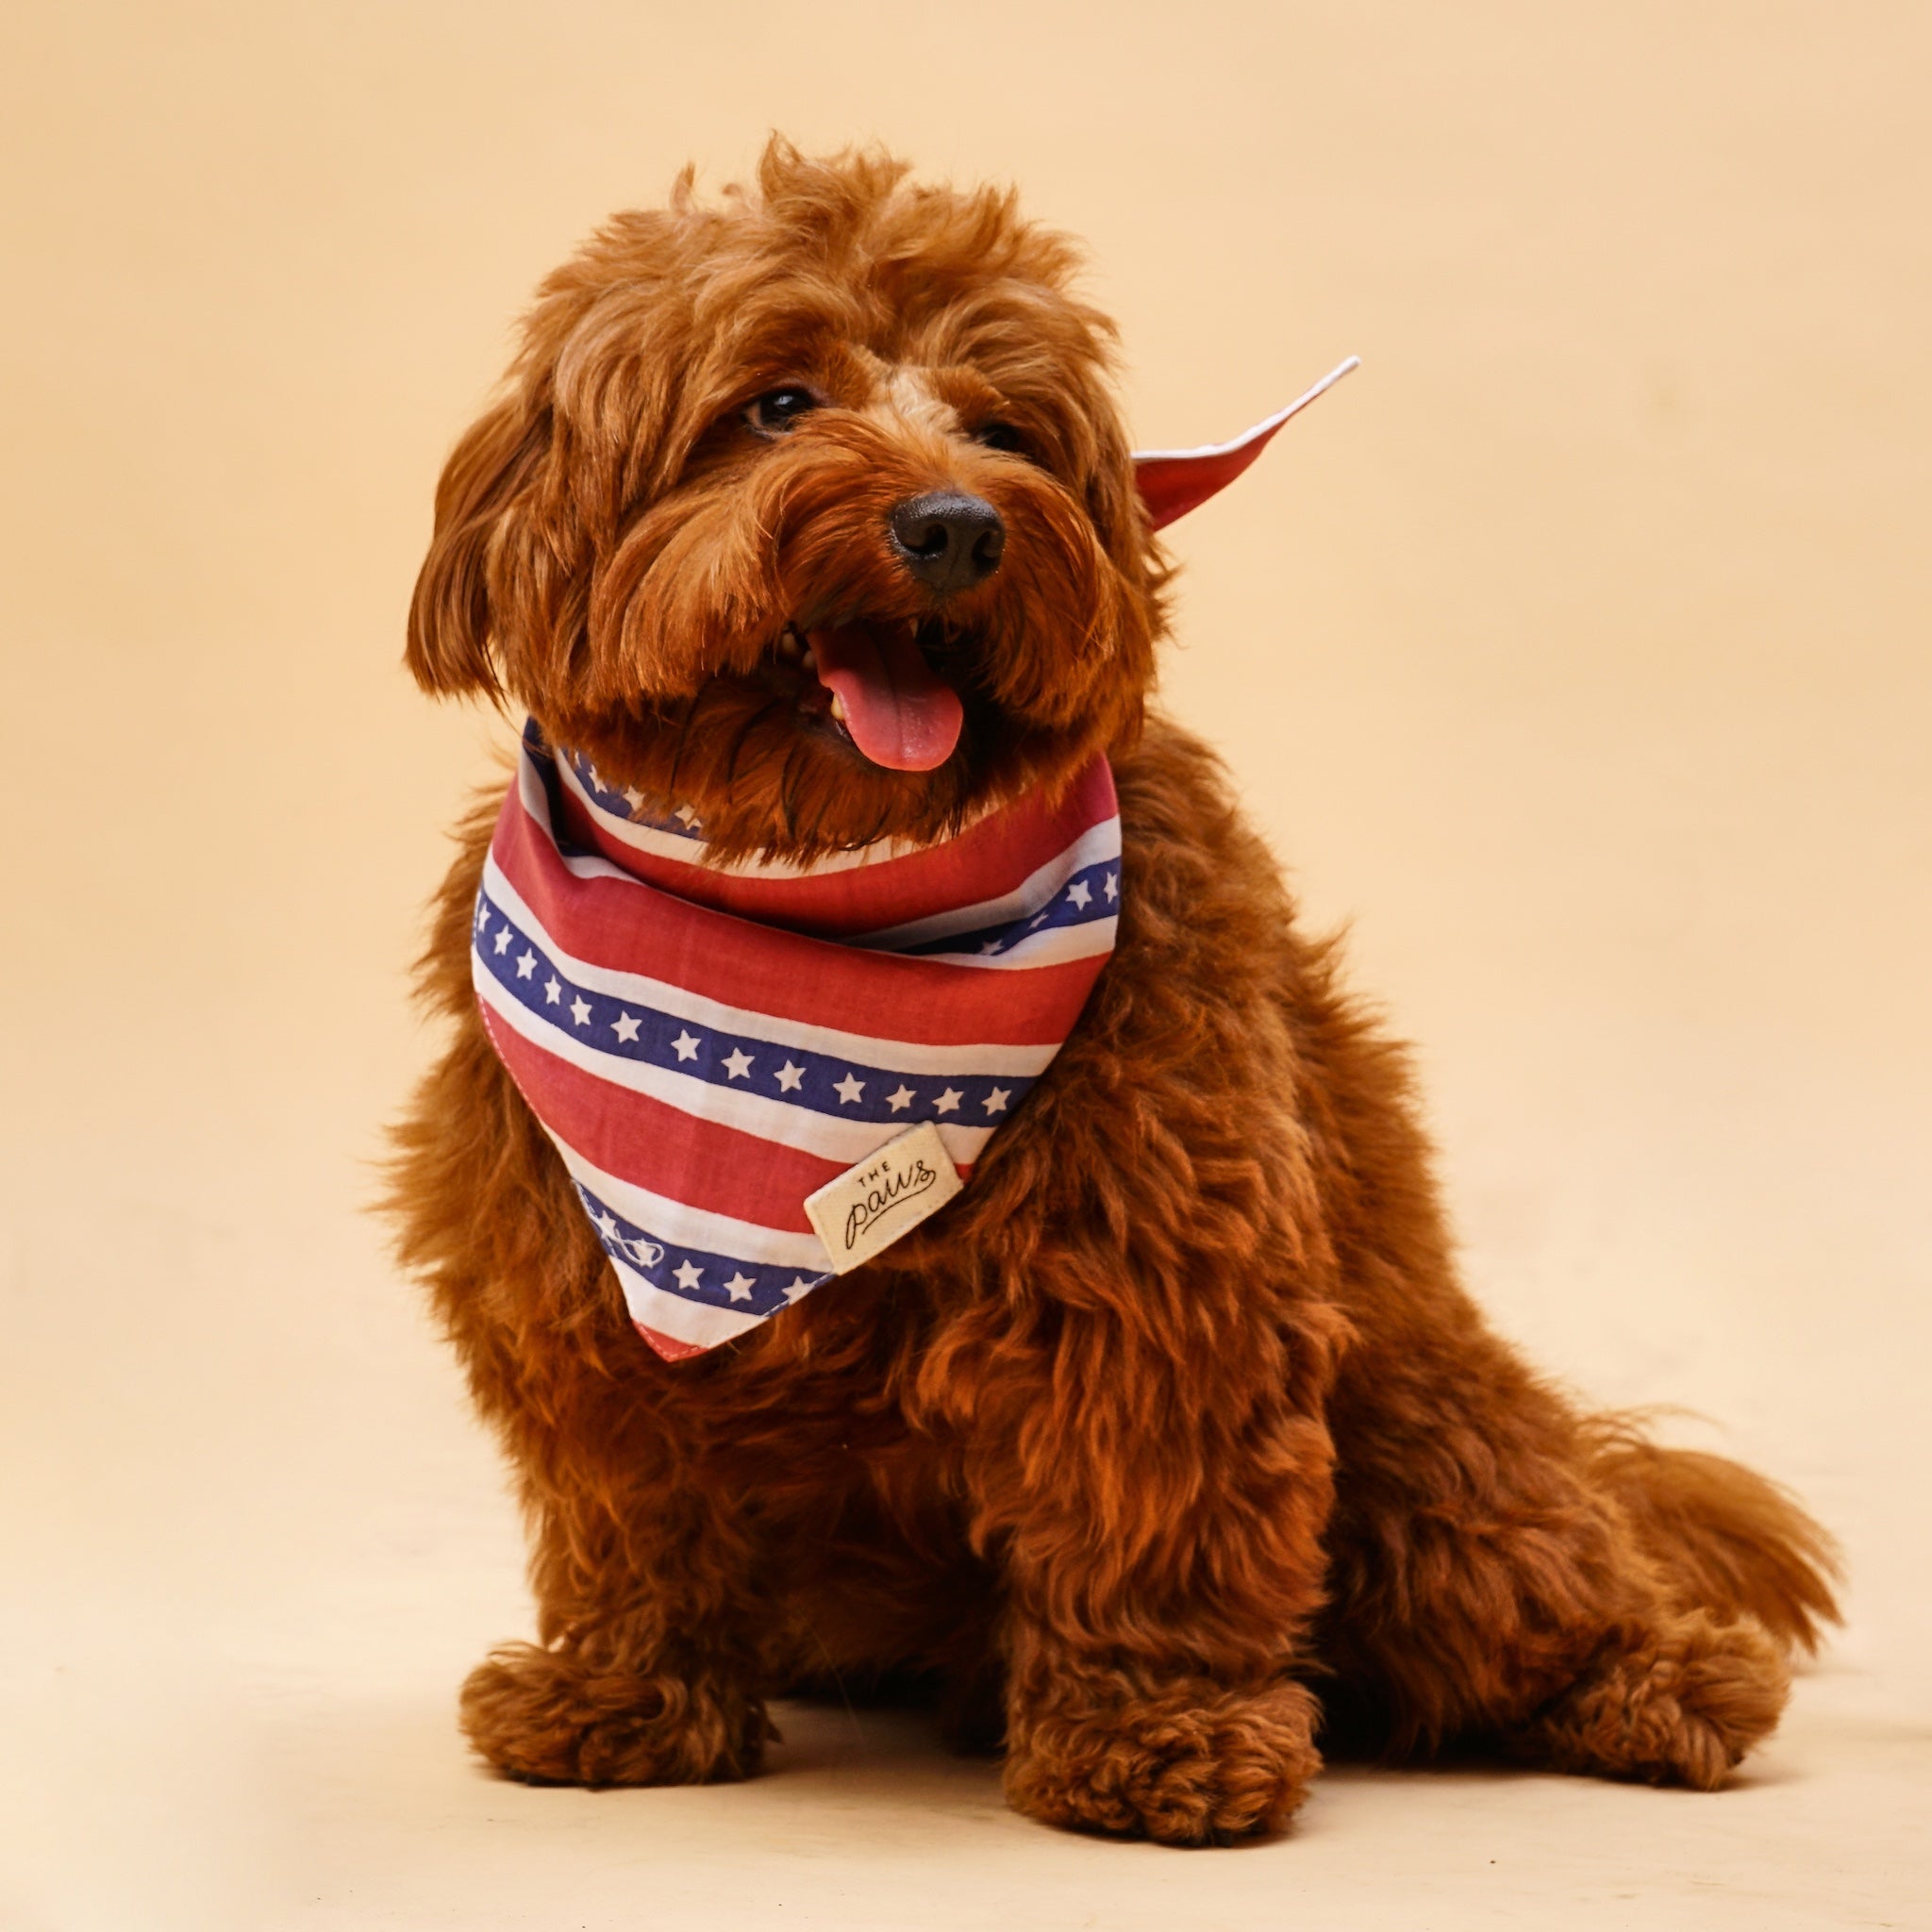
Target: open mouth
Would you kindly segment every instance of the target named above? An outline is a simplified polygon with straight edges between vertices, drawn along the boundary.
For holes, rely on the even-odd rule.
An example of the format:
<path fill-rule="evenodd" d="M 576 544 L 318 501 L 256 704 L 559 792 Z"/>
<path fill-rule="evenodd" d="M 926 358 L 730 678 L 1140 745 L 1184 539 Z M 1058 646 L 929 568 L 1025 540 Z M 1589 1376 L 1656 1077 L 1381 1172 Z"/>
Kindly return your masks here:
<path fill-rule="evenodd" d="M 957 691 L 934 673 L 922 647 L 922 626 L 908 621 L 862 621 L 806 630 L 789 624 L 777 645 L 779 655 L 813 674 L 827 700 L 826 712 L 835 726 L 873 763 L 891 770 L 920 772 L 934 770 L 951 756 L 962 728 L 963 709 Z"/>

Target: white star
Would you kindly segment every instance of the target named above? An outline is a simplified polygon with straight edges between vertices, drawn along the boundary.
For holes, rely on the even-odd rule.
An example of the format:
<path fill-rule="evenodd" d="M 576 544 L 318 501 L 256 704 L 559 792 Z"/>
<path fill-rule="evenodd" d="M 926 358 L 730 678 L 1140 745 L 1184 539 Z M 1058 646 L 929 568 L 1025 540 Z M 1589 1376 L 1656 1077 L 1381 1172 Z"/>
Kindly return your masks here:
<path fill-rule="evenodd" d="M 587 785 L 591 791 L 602 792 L 608 789 L 593 764 L 587 764 L 584 773 Z"/>
<path fill-rule="evenodd" d="M 753 1279 L 739 1272 L 724 1283 L 724 1287 L 732 1301 L 749 1301 L 754 1285 Z"/>
<path fill-rule="evenodd" d="M 980 956 L 986 956 L 995 954 L 999 951 L 1003 942 L 1001 939 L 995 938 L 983 942 L 979 948 Z"/>
<path fill-rule="evenodd" d="M 643 795 L 632 788 L 626 787 L 622 794 L 632 814 L 643 804 Z"/>
<path fill-rule="evenodd" d="M 610 1025 L 620 1041 L 635 1042 L 639 1037 L 640 1020 L 624 1011 Z"/>
<path fill-rule="evenodd" d="M 488 927 L 490 914 L 488 907 L 479 900 L 475 913 L 475 929 L 479 934 Z"/>
<path fill-rule="evenodd" d="M 986 1110 L 990 1113 L 1005 1112 L 1010 1097 L 1010 1090 L 995 1087 L 991 1091 L 983 1103 Z"/>
<path fill-rule="evenodd" d="M 1084 909 L 1090 903 L 1091 895 L 1091 887 L 1083 880 L 1074 882 L 1069 891 L 1069 898 L 1074 906 Z"/>
<path fill-rule="evenodd" d="M 791 1062 L 789 1058 L 775 1075 L 781 1091 L 793 1091 L 799 1089 L 805 1070 Z"/>
<path fill-rule="evenodd" d="M 916 1097 L 915 1093 L 902 1082 L 898 1089 L 891 1094 L 888 1096 L 888 1104 L 892 1111 L 903 1111 Z"/>
<path fill-rule="evenodd" d="M 1106 877 L 1104 884 L 1105 894 L 1109 902 L 1117 900 L 1118 895 L 1117 874 L 1109 873 Z"/>
<path fill-rule="evenodd" d="M 537 962 L 534 952 L 527 949 L 517 960 L 517 975 L 521 980 L 530 977 Z"/>
<path fill-rule="evenodd" d="M 591 1016 L 591 1008 L 580 995 L 573 999 L 571 1008 L 574 1024 L 580 1026 L 588 1024 Z"/>
<path fill-rule="evenodd" d="M 741 1047 L 726 1057 L 724 1063 L 727 1072 L 727 1077 L 731 1079 L 748 1078 L 749 1072 L 753 1064 L 753 1058 L 745 1055 Z"/>
<path fill-rule="evenodd" d="M 496 934 L 494 944 L 495 953 L 500 956 L 507 952 L 513 937 L 511 929 L 507 925 Z"/>
<path fill-rule="evenodd" d="M 674 1272 L 678 1282 L 689 1291 L 695 1291 L 699 1287 L 703 1271 L 686 1259 Z"/>
<path fill-rule="evenodd" d="M 699 827 L 698 814 L 687 804 L 676 808 L 674 816 L 689 829 L 695 830 Z"/>
<path fill-rule="evenodd" d="M 957 1110 L 963 1096 L 961 1092 L 948 1086 L 934 1103 L 935 1112 L 944 1114 Z"/>
<path fill-rule="evenodd" d="M 835 1084 L 842 1104 L 853 1104 L 858 1102 L 862 1097 L 864 1084 L 848 1072 L 847 1075 Z"/>
<path fill-rule="evenodd" d="M 1029 929 L 1036 929 L 1044 924 L 1050 916 L 1050 911 L 1040 914 L 1030 922 Z"/>
<path fill-rule="evenodd" d="M 681 1030 L 679 1037 L 672 1042 L 680 1061 L 687 1061 L 694 1058 L 701 1041 L 691 1035 L 688 1030 Z"/>
<path fill-rule="evenodd" d="M 612 1240 L 616 1239 L 619 1231 L 619 1224 L 614 1217 L 608 1210 L 594 1218 L 594 1224 L 606 1237 Z"/>
<path fill-rule="evenodd" d="M 560 1001 L 561 986 L 554 974 L 546 982 L 544 988 L 546 1003 L 558 1005 Z"/>
<path fill-rule="evenodd" d="M 799 1295 L 808 1291 L 812 1284 L 800 1274 L 783 1291 L 785 1298 L 789 1301 L 794 1299 Z"/>

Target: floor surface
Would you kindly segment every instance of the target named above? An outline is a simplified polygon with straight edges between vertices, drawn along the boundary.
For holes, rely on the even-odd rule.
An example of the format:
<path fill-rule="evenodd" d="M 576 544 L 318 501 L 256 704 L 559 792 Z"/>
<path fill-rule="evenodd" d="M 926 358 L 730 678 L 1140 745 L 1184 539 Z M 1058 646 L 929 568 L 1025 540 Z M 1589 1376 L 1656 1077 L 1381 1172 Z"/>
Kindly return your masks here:
<path fill-rule="evenodd" d="M 1355 1927 L 1366 1932 L 1445 1932 L 1457 1927 L 1725 1928 L 1907 1927 L 1932 1924 L 1932 1724 L 1883 1707 L 1859 1672 L 1831 1668 L 1803 1684 L 1784 1731 L 1724 1793 L 1702 1796 L 1491 1770 L 1330 1770 L 1288 1837 L 1241 1849 L 1199 1853 L 1075 1839 L 1024 1822 L 1002 1807 L 994 1766 L 945 1756 L 918 1717 L 786 1706 L 769 1773 L 744 1786 L 595 1793 L 510 1786 L 466 1758 L 452 1727 L 447 1669 L 344 1675 L 339 1648 L 324 1645 L 215 1683 L 188 1668 L 134 1689 L 108 1668 L 63 1665 L 11 1724 L 8 1831 L 30 1833 L 0 1912 L 10 1932 L 252 1927 L 715 1928 L 790 1925 L 854 1928 Z"/>
<path fill-rule="evenodd" d="M 259 1292 L 269 1250 L 162 1227 L 196 1290 L 158 1329 L 91 1320 L 109 1261 L 71 1257 L 64 1295 L 16 1293 L 0 1438 L 8 1555 L 0 1591 L 0 1924 L 8 1932 L 264 1932 L 313 1928 L 1350 1928 L 1452 1932 L 1460 1927 L 1782 1929 L 1932 1924 L 1932 1677 L 1917 1656 L 1919 1553 L 1885 1543 L 1890 1504 L 1857 1474 L 1867 1451 L 1847 1432 L 1840 1480 L 1812 1479 L 1856 1556 L 1851 1625 L 1797 1687 L 1786 1726 L 1721 1794 L 1661 1791 L 1497 1769 L 1329 1771 L 1285 1838 L 1239 1849 L 1188 1853 L 1058 1835 L 1005 1810 L 992 1763 L 949 1757 L 918 1715 L 787 1706 L 768 1774 L 741 1787 L 589 1793 L 503 1783 L 468 1757 L 453 1721 L 456 1685 L 489 1644 L 528 1631 L 517 1525 L 490 1444 L 468 1416 L 454 1370 L 346 1202 L 341 1217 L 282 1229 L 293 1308 L 336 1297 L 306 1347 L 288 1307 Z M 41 1207 L 61 1225 L 85 1214 L 52 1180 Z"/>

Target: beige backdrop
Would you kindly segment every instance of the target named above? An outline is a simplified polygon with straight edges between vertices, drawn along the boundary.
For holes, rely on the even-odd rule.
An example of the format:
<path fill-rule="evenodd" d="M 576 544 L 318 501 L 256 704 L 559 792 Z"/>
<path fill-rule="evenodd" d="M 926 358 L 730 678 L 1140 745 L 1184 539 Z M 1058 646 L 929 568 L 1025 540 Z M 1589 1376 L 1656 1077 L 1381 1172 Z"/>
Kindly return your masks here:
<path fill-rule="evenodd" d="M 1932 506 L 1932 158 L 1924 101 L 1932 17 L 1914 4 L 1391 4 L 483 5 L 92 6 L 14 9 L 0 67 L 7 701 L 0 1408 L 7 1490 L 0 1919 L 7 1926 L 1324 1924 L 1924 1924 L 1913 1825 L 1932 1787 L 1925 1541 L 1931 801 L 1924 531 Z M 1189 570 L 1166 701 L 1221 746 L 1318 921 L 1352 923 L 1356 977 L 1417 1041 L 1472 1277 L 1499 1323 L 1603 1401 L 1694 1405 L 1717 1423 L 1675 1422 L 1796 1483 L 1846 1539 L 1853 1624 L 1750 1779 L 1715 1801 L 1485 1775 L 1334 1777 L 1288 1842 L 1217 1862 L 1058 1839 L 1000 1813 L 991 1771 L 947 1763 L 915 1724 L 795 1715 L 776 1775 L 741 1792 L 541 1794 L 491 1784 L 464 1760 L 449 1714 L 456 1679 L 488 1642 L 525 1629 L 515 1523 L 453 1373 L 362 1214 L 380 1130 L 427 1050 L 403 990 L 449 822 L 502 727 L 418 699 L 396 658 L 440 460 L 488 389 L 532 283 L 612 207 L 656 198 L 687 158 L 714 184 L 742 170 L 772 125 L 813 147 L 879 137 L 936 173 L 1016 179 L 1035 211 L 1090 239 L 1094 291 L 1123 323 L 1129 420 L 1156 446 L 1229 435 L 1353 350 L 1365 367 L 1175 539 Z"/>

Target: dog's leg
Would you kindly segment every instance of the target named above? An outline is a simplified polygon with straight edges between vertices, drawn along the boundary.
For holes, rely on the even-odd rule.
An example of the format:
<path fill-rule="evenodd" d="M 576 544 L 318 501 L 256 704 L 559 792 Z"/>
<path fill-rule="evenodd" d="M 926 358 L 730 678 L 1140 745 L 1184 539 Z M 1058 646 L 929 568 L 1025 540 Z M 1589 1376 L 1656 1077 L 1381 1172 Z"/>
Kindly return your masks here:
<path fill-rule="evenodd" d="M 532 1536 L 531 1565 L 541 1643 L 502 1648 L 472 1674 L 462 1692 L 462 1724 L 480 1754 L 508 1774 L 531 1781 L 610 1785 L 733 1779 L 756 1769 L 769 1728 L 763 1706 L 752 1539 L 726 1487 L 708 1479 L 708 1414 L 690 1377 L 655 1359 L 632 1330 L 620 1293 L 562 1170 L 454 989 L 459 1033 L 399 1133 L 393 1187 L 406 1257 L 425 1277 L 443 1324 L 458 1347 L 478 1407 L 494 1425 L 516 1473 Z"/>
<path fill-rule="evenodd" d="M 1320 1601 L 1334 1457 L 1324 1409 L 1343 1340 L 1310 1132 L 1294 1111 L 1303 1073 L 1275 960 L 1288 915 L 1269 856 L 1234 819 L 1210 763 L 1197 748 L 1166 735 L 1116 764 L 1126 842 L 1120 942 L 1075 1034 L 965 1199 L 955 1235 L 973 1258 L 973 1291 L 920 1366 L 920 1424 L 962 1444 L 971 1535 L 1003 1580 L 1008 1799 L 1019 1810 L 1057 1824 L 1199 1844 L 1274 1828 L 1296 1809 L 1319 1764 L 1303 1634 Z"/>
<path fill-rule="evenodd" d="M 1314 1698 L 1294 1676 L 1298 1638 L 1321 1593 L 1320 1534 L 1329 1497 L 1330 1448 L 1318 1406 L 1331 1342 L 1317 1309 L 1303 1331 L 1271 1325 L 1217 1348 L 1201 1335 L 1154 1335 L 1096 1312 L 1067 1316 L 1037 1350 L 1002 1346 L 978 1390 L 980 1428 L 969 1464 L 977 1540 L 1001 1551 L 1006 1583 L 1007 1794 L 1016 1808 L 1052 1824 L 1191 1843 L 1221 1841 L 1280 1825 L 1300 1802 L 1316 1769 Z"/>
<path fill-rule="evenodd" d="M 1597 1466 L 1591 1429 L 1493 1340 L 1471 1325 L 1447 1342 L 1411 1335 L 1398 1356 L 1369 1345 L 1349 1361 L 1332 1410 L 1345 1468 L 1330 1535 L 1334 1562 L 1321 1650 L 1341 1680 L 1333 1707 L 1370 1715 L 1374 1743 L 1399 1754 L 1467 1735 L 1497 1740 L 1514 1757 L 1557 1769 L 1713 1789 L 1778 1720 L 1790 1681 L 1780 1648 L 1755 1616 L 1685 1602 Z"/>
<path fill-rule="evenodd" d="M 1610 1632 L 1575 1683 L 1504 1736 L 1506 1747 L 1521 1760 L 1554 1770 L 1711 1790 L 1721 1787 L 1742 1756 L 1776 1725 L 1789 1691 L 1789 1673 L 1780 1648 L 1754 1618 L 1722 1624 L 1701 1610 L 1681 1613 L 1657 1609 Z"/>
<path fill-rule="evenodd" d="M 1340 1472 L 1329 1531 L 1330 1586 L 1317 1638 L 1331 1749 L 1362 1745 L 1397 1756 L 1474 1735 L 1551 1767 L 1707 1787 L 1774 1725 L 1787 1692 L 1784 1662 L 1764 1626 L 1803 1642 L 1831 1607 L 1823 1534 L 1768 1485 L 1718 1459 L 1667 1456 L 1590 1422 L 1489 1331 L 1458 1283 L 1402 1058 L 1344 1007 L 1311 1001 L 1299 1008 L 1336 1107 L 1324 1164 L 1339 1265 L 1338 1300 L 1355 1333 L 1327 1402 Z"/>
<path fill-rule="evenodd" d="M 500 1770 L 523 1780 L 604 1786 L 729 1780 L 755 1772 L 771 1728 L 758 1694 L 757 1637 L 746 1625 L 753 1552 L 741 1528 L 725 1519 L 715 1492 L 700 1496 L 679 1478 L 673 1460 L 643 1456 L 624 1473 L 583 1466 L 546 1470 L 541 1489 L 525 1479 L 535 1531 L 531 1566 L 542 1643 L 503 1646 L 472 1674 L 461 1693 L 462 1725 L 477 1751 Z"/>

